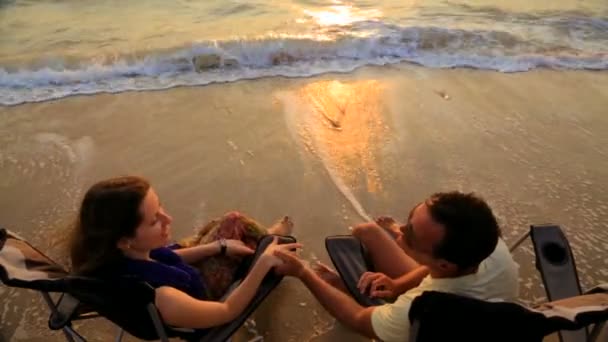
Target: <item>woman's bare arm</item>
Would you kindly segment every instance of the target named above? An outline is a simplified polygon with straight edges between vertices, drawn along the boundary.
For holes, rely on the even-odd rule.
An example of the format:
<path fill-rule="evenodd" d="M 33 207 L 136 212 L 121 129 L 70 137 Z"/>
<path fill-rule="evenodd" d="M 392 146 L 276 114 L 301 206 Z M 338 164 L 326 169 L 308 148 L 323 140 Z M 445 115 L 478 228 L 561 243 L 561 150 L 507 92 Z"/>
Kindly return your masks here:
<path fill-rule="evenodd" d="M 210 243 L 195 246 L 191 247 L 177 249 L 173 251 L 182 258 L 185 263 L 191 264 L 197 262 L 203 258 L 219 254 L 220 252 L 220 246 L 219 241 L 215 241 Z"/>
<path fill-rule="evenodd" d="M 278 249 L 290 250 L 302 246 L 296 243 L 277 245 L 276 241 L 267 247 L 266 251 L 262 254 L 249 273 L 241 283 L 228 297 L 224 302 L 218 302 L 197 300 L 183 292 L 171 287 L 161 287 L 156 289 L 155 303 L 165 323 L 179 327 L 192 328 L 207 328 L 223 324 L 234 320 L 245 308 L 253 298 L 265 276 L 271 268 L 282 262 L 273 255 L 273 251 Z"/>
<path fill-rule="evenodd" d="M 216 255 L 221 252 L 221 245 L 219 240 L 207 244 L 174 250 L 186 263 L 192 264 L 199 261 L 206 257 Z M 239 240 L 229 239 L 225 240 L 226 245 L 226 255 L 231 256 L 247 256 L 255 253 L 255 251 Z"/>

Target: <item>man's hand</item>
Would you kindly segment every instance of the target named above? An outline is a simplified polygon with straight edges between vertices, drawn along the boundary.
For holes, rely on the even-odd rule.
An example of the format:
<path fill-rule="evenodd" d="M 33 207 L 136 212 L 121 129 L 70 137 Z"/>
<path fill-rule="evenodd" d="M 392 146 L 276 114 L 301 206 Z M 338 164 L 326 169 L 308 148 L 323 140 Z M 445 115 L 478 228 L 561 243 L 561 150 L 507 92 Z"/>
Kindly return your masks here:
<path fill-rule="evenodd" d="M 291 276 L 300 278 L 304 273 L 306 266 L 304 262 L 294 251 L 283 249 L 278 249 L 274 251 L 274 255 L 282 260 L 283 262 L 282 264 L 275 267 L 275 272 L 282 275 Z"/>
<path fill-rule="evenodd" d="M 363 293 L 367 292 L 369 288 L 369 294 L 371 297 L 384 298 L 392 298 L 397 296 L 396 289 L 396 283 L 393 279 L 382 273 L 366 272 L 362 274 L 357 286 L 360 292 Z"/>

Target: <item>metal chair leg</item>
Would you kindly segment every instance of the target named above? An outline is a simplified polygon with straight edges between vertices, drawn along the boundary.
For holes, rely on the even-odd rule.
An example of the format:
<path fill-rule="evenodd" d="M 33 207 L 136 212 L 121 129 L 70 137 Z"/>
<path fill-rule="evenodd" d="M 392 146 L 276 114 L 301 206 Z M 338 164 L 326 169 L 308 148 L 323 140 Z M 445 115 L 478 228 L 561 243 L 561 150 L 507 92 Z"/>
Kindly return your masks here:
<path fill-rule="evenodd" d="M 124 335 L 124 330 L 122 328 L 118 327 L 118 332 L 115 339 L 115 342 L 121 342 Z"/>
<path fill-rule="evenodd" d="M 67 339 L 72 342 L 86 342 L 86 339 L 78 333 L 70 326 L 65 326 L 62 330 L 66 336 L 66 340 Z"/>
<path fill-rule="evenodd" d="M 67 341 L 70 342 L 75 342 L 75 341 L 70 332 L 65 328 L 62 329 L 62 330 L 65 336 Z"/>
<path fill-rule="evenodd" d="M 70 342 L 76 342 L 76 341 L 73 336 L 79 337 L 79 341 L 83 341 L 85 340 L 70 327 L 66 326 L 62 330 L 64 334 L 67 341 Z M 51 297 L 48 292 L 42 292 L 43 291 L 40 292 L 44 300 L 52 313 L 52 314 L 56 314 L 57 312 L 57 307 L 55 303 Z"/>
<path fill-rule="evenodd" d="M 167 342 L 169 341 L 165 330 L 156 308 L 153 304 L 148 304 L 147 308 L 152 320 L 159 338 L 162 342 Z"/>
<path fill-rule="evenodd" d="M 530 235 L 530 231 L 528 229 L 528 231 L 516 240 L 516 242 L 512 244 L 509 248 L 509 251 L 512 252 L 520 246 Z"/>
<path fill-rule="evenodd" d="M 602 335 L 602 331 L 605 326 L 606 322 L 603 322 L 595 324 L 589 335 L 588 339 L 590 342 L 594 342 L 597 341 L 601 333 Z M 608 332 L 605 333 L 608 334 Z"/>

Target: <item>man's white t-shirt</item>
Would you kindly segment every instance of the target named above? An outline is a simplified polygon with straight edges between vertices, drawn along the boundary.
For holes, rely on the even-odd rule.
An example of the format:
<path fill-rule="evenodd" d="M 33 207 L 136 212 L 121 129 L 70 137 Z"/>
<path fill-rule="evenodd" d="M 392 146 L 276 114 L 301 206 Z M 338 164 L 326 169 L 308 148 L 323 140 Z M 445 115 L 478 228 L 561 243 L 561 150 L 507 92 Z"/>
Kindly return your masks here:
<path fill-rule="evenodd" d="M 497 246 L 492 254 L 481 263 L 476 273 L 456 278 L 444 278 L 438 279 L 428 276 L 424 278 L 419 286 L 410 290 L 398 297 L 394 303 L 380 306 L 375 308 L 372 314 L 371 319 L 374 332 L 382 340 L 387 342 L 394 341 L 404 342 L 408 339 L 410 327 L 408 315 L 411 304 L 414 299 L 425 291 L 439 291 L 469 296 L 484 300 L 496 300 L 515 301 L 518 296 L 518 276 L 519 266 L 513 259 L 504 241 L 499 239 Z"/>

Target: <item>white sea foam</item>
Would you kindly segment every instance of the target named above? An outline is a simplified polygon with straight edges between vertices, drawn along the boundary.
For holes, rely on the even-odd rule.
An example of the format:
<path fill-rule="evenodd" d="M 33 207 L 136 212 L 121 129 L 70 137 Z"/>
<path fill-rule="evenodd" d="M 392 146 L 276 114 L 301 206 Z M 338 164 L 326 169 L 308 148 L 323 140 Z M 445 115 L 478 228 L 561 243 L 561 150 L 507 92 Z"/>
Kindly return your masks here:
<path fill-rule="evenodd" d="M 541 40 L 503 31 L 450 29 L 435 27 L 403 27 L 375 22 L 358 23 L 356 27 L 330 35 L 302 36 L 274 35 L 256 39 L 200 42 L 188 47 L 148 54 L 141 58 L 124 57 L 109 63 L 93 63 L 85 60 L 67 63 L 54 61 L 52 65 L 37 68 L 15 65 L 0 67 L 0 104 L 9 105 L 54 99 L 77 94 L 113 93 L 134 90 L 154 90 L 273 76 L 306 77 L 328 72 L 348 72 L 365 65 L 382 65 L 401 62 L 410 62 L 433 68 L 445 68 L 464 67 L 493 70 L 501 72 L 519 72 L 541 67 L 546 68 L 608 70 L 608 50 L 600 48 L 608 43 L 608 38 L 597 38 L 591 29 L 608 28 L 608 21 L 595 18 L 585 25 L 580 24 L 580 18 L 570 24 L 584 27 L 566 40 Z M 197 66 L 196 58 L 202 58 L 206 62 Z M 556 20 L 557 25 L 566 25 Z M 596 38 L 584 41 L 591 36 Z"/>

